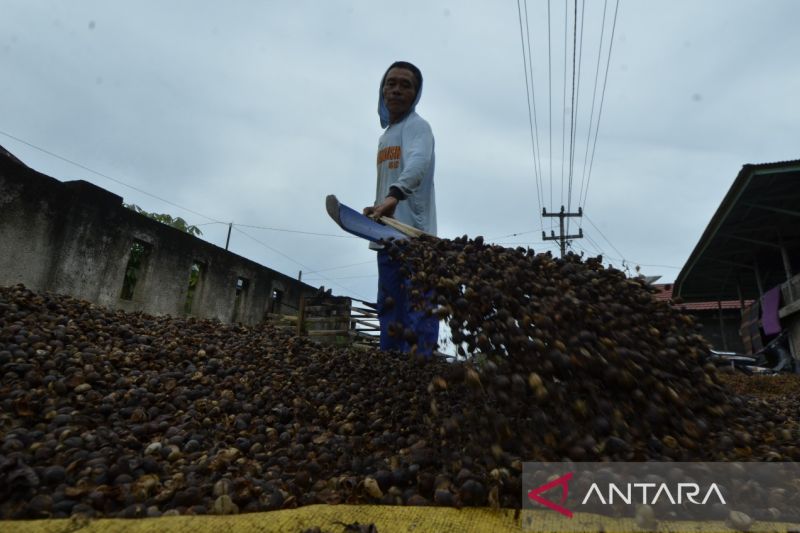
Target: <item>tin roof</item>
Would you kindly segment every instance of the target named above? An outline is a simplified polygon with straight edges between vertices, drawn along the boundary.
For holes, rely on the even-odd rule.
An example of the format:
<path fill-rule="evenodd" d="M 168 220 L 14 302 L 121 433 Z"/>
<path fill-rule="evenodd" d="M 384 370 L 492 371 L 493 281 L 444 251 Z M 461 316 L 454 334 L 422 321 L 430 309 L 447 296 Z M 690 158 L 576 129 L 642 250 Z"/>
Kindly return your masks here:
<path fill-rule="evenodd" d="M 726 300 L 720 302 L 716 301 L 672 303 L 673 307 L 689 311 L 717 311 L 720 307 L 724 310 L 729 309 L 741 309 L 741 302 L 738 300 Z M 653 296 L 658 300 L 671 302 L 673 297 L 673 284 L 652 284 L 658 291 Z M 744 303 L 746 308 L 751 302 L 746 300 Z"/>
<path fill-rule="evenodd" d="M 685 301 L 707 301 L 748 299 L 757 298 L 760 293 L 756 275 L 761 279 L 761 289 L 766 290 L 787 280 L 781 249 L 785 251 L 791 265 L 800 266 L 800 159 L 787 161 L 743 166 L 675 281 L 673 291 Z"/>

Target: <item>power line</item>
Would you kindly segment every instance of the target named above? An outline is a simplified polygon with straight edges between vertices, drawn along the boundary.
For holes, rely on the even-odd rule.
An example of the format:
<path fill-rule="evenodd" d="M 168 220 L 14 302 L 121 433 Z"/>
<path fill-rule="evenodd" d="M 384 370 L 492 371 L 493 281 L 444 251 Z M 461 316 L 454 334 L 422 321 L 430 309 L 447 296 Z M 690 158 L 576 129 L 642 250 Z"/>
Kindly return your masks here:
<path fill-rule="evenodd" d="M 549 133 L 549 171 L 550 193 L 550 202 L 549 207 L 553 209 L 553 171 L 552 164 L 553 160 L 552 147 L 553 146 L 552 139 L 552 67 L 551 40 L 551 7 L 550 0 L 548 0 L 547 7 L 548 44 L 548 86 L 549 108 L 549 119 L 548 123 Z M 551 229 L 553 229 L 553 221 L 551 220 Z"/>
<path fill-rule="evenodd" d="M 307 266 L 284 253 L 265 243 L 234 226 L 233 229 L 259 244 L 272 251 L 273 252 L 278 254 L 301 267 L 304 270 L 311 270 Z M 335 282 L 324 276 L 319 276 L 324 280 L 330 282 L 330 283 L 339 287 L 344 290 L 356 295 L 360 298 L 364 297 L 355 291 Z"/>
<path fill-rule="evenodd" d="M 584 216 L 589 223 L 594 227 L 603 238 L 620 257 L 624 260 L 624 256 L 603 233 L 584 212 Z"/>
<path fill-rule="evenodd" d="M 194 224 L 194 226 L 198 227 L 203 226 L 217 224 L 222 224 L 227 225 L 227 223 L 214 221 L 215 222 L 210 222 Z"/>
<path fill-rule="evenodd" d="M 331 281 L 336 280 L 362 279 L 369 278 L 377 278 L 379 274 L 367 274 L 369 275 L 349 276 L 334 278 L 313 277 L 303 278 L 309 280 L 319 280 L 319 279 Z"/>
<path fill-rule="evenodd" d="M 204 218 L 216 223 L 225 223 L 221 221 L 170 201 L 119 180 L 104 173 L 95 170 L 87 166 L 69 159 L 65 157 L 35 145 L 29 142 L 3 131 L 0 131 L 1 134 L 37 150 L 99 176 L 161 201 L 167 204 Z"/>
<path fill-rule="evenodd" d="M 241 230 L 237 226 L 233 226 L 233 229 L 265 247 L 273 252 L 298 265 L 304 269 L 309 269 L 305 265 L 277 249 L 259 240 L 247 233 Z"/>
<path fill-rule="evenodd" d="M 633 260 L 627 260 L 623 258 L 610 256 L 602 252 L 595 244 L 594 246 L 603 257 L 605 259 L 617 260 L 629 264 L 641 267 L 658 268 L 664 268 L 680 270 L 682 267 L 672 265 L 654 264 L 648 264 Z M 577 247 L 586 252 L 591 254 L 592 252 L 581 246 L 573 242 L 571 246 Z M 594 242 L 588 237 L 587 235 L 587 241 Z"/>
<path fill-rule="evenodd" d="M 496 241 L 494 240 L 500 239 L 522 235 L 539 231 L 541 230 L 534 229 L 532 230 L 528 230 L 521 232 L 513 233 L 497 237 L 489 238 L 485 239 L 488 241 Z"/>
<path fill-rule="evenodd" d="M 585 0 L 582 0 L 581 13 L 580 37 L 578 47 L 577 75 L 576 90 L 576 96 L 573 104 L 575 121 L 571 139 L 571 155 L 570 164 L 569 187 L 568 206 L 567 211 L 571 211 L 571 203 L 573 186 L 574 170 L 575 153 L 577 149 L 576 140 L 578 129 L 578 121 L 579 117 L 578 112 L 579 107 L 581 82 L 582 56 L 584 29 L 585 15 Z M 567 220 L 567 231 L 569 234 L 571 220 Z M 580 208 L 580 196 L 577 201 Z M 576 4 L 577 9 L 577 0 L 575 0 Z M 576 12 L 576 20 L 577 18 L 577 11 Z"/>
<path fill-rule="evenodd" d="M 536 180 L 536 187 L 538 207 L 538 211 L 541 212 L 541 186 L 539 174 L 537 172 L 537 152 L 536 147 L 538 144 L 538 124 L 535 117 L 535 92 L 533 102 L 534 100 L 533 116 L 531 112 L 531 93 L 533 90 L 533 84 L 532 65 L 530 76 L 531 87 L 529 89 L 529 78 L 528 61 L 526 61 L 525 40 L 523 33 L 522 20 L 522 13 L 519 0 L 517 0 L 519 22 L 523 61 L 525 79 L 526 95 L 526 100 L 528 111 L 530 136 L 531 138 L 531 149 L 533 158 L 534 172 Z M 530 56 L 530 37 L 528 33 L 528 59 Z M 536 124 L 536 143 L 534 143 L 534 124 Z M 526 10 L 526 27 L 527 25 L 527 0 L 525 0 Z M 540 225 L 542 220 L 540 216 Z"/>
<path fill-rule="evenodd" d="M 114 182 L 175 207 L 210 220 L 211 222 L 199 224 L 197 225 L 218 224 L 229 224 L 200 213 L 143 190 L 77 162 L 31 143 L 15 136 L 4 131 L 0 130 L 0 134 L 26 145 L 39 151 Z M 253 237 L 236 226 L 306 234 L 336 237 L 350 237 L 348 236 L 343 236 L 273 228 L 235 224 L 233 228 L 247 237 L 296 264 L 300 265 L 304 269 L 308 269 L 303 264 L 280 251 Z M 336 284 L 341 288 L 357 295 L 352 289 Z"/>
<path fill-rule="evenodd" d="M 339 238 L 357 239 L 357 237 L 350 235 L 342 235 L 323 233 L 287 229 L 283 228 L 266 227 L 262 226 L 233 223 L 234 226 L 256 229 L 299 234 Z"/>
<path fill-rule="evenodd" d="M 608 0 L 604 0 L 604 4 L 599 45 L 596 66 L 596 72 L 592 94 L 592 100 L 585 152 L 580 192 L 579 193 L 579 201 L 583 204 L 584 192 L 584 188 L 586 180 L 586 174 L 588 159 L 588 152 L 591 141 L 591 137 L 596 99 L 600 67 L 600 63 L 602 52 L 604 36 L 607 7 Z"/>
<path fill-rule="evenodd" d="M 597 252 L 598 253 L 605 256 L 606 255 L 602 248 L 591 238 L 591 236 L 586 233 L 584 235 L 588 242 L 594 247 Z"/>
<path fill-rule="evenodd" d="M 631 260 L 631 262 L 639 266 L 645 267 L 656 268 L 664 268 L 680 270 L 682 267 L 675 266 L 671 265 L 651 264 L 646 264 Z"/>
<path fill-rule="evenodd" d="M 372 260 L 366 261 L 333 267 L 311 271 L 306 272 L 307 275 L 311 274 L 315 274 L 319 272 L 324 272 L 341 269 L 368 264 L 374 264 L 376 260 Z"/>
<path fill-rule="evenodd" d="M 606 68 L 597 122 L 595 130 L 595 135 L 589 167 L 583 204 L 585 208 L 586 199 L 590 182 L 592 167 L 595 154 L 599 128 L 603 107 L 604 99 L 610 67 L 611 55 L 612 51 L 619 4 L 619 0 L 617 0 L 616 3 L 609 46 Z"/>
<path fill-rule="evenodd" d="M 534 245 L 541 248 L 552 248 L 557 251 L 560 247 L 559 244 L 552 242 L 530 241 L 524 241 L 522 242 L 505 242 L 495 243 L 496 245 L 501 246 L 529 246 Z"/>
<path fill-rule="evenodd" d="M 532 45 L 532 41 L 530 36 L 528 10 L 527 5 L 527 0 L 524 1 L 525 13 L 526 31 L 528 47 L 528 60 L 529 72 L 531 80 L 531 95 L 533 106 L 534 125 L 536 129 L 536 151 L 539 165 L 538 166 L 540 184 L 542 181 L 541 155 L 538 130 L 538 120 L 535 93 L 534 76 L 532 54 L 533 54 Z M 542 195 L 543 193 L 543 184 L 541 184 L 542 188 Z"/>
<path fill-rule="evenodd" d="M 568 2 L 565 0 L 564 49 L 564 72 L 562 90 L 562 144 L 561 167 L 561 199 L 560 204 L 564 206 L 564 178 L 566 125 L 566 101 L 567 71 L 567 50 L 568 46 L 567 42 L 568 32 Z M 550 210 L 554 210 L 552 205 Z"/>
<path fill-rule="evenodd" d="M 593 252 L 592 252 L 586 248 L 577 244 L 578 243 L 571 242 L 567 245 L 573 250 L 577 249 L 585 253 L 586 255 L 591 256 L 593 255 Z"/>
<path fill-rule="evenodd" d="M 570 142 L 569 155 L 568 178 L 567 211 L 570 211 L 571 204 L 572 184 L 572 165 L 574 149 L 574 137 L 576 112 L 575 107 L 575 96 L 577 37 L 577 0 L 574 0 L 573 32 L 572 63 L 572 86 L 571 95 L 570 118 Z M 569 219 L 567 219 L 567 234 L 569 231 Z"/>
<path fill-rule="evenodd" d="M 180 205 L 139 188 L 128 184 L 107 174 L 95 170 L 87 166 L 43 148 L 1 130 L 1 134 L 51 156 L 102 177 L 124 186 L 170 205 L 210 220 L 211 222 L 192 224 L 197 227 L 214 224 L 222 224 L 226 225 L 231 224 L 241 227 L 275 231 L 309 235 L 339 238 L 348 238 L 355 239 L 356 237 L 349 235 L 342 235 L 269 227 L 253 225 L 231 223 L 220 221 L 191 209 Z"/>

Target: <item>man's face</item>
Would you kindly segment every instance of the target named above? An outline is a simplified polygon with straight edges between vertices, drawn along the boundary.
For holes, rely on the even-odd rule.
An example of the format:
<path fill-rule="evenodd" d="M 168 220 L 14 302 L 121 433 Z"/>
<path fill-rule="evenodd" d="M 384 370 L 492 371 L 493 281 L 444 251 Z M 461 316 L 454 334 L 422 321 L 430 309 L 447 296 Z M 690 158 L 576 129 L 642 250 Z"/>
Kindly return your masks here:
<path fill-rule="evenodd" d="M 392 68 L 387 74 L 384 81 L 383 92 L 384 101 L 392 119 L 398 118 L 405 114 L 411 107 L 415 99 L 417 90 L 415 76 L 411 71 L 401 68 Z"/>

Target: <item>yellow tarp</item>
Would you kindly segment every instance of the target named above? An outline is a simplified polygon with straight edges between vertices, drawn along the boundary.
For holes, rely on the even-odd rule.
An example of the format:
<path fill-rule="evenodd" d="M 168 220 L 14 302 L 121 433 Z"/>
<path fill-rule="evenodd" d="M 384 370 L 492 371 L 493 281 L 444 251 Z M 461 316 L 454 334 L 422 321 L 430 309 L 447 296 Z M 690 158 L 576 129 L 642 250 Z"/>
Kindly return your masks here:
<path fill-rule="evenodd" d="M 68 519 L 0 522 L 0 531 L 10 531 L 24 533 L 108 532 L 143 533 L 173 531 L 189 533 L 278 532 L 300 532 L 309 528 L 319 527 L 322 532 L 341 532 L 348 523 L 374 524 L 379 533 L 404 532 L 424 533 L 429 532 L 457 533 L 470 532 L 520 532 L 520 520 L 515 519 L 515 510 L 493 510 L 470 508 L 461 510 L 437 507 L 417 507 L 337 505 L 314 505 L 294 509 L 224 516 L 184 516 L 137 519 L 97 519 L 82 521 Z"/>
<path fill-rule="evenodd" d="M 315 505 L 294 509 L 227 516 L 183 516 L 137 519 L 98 519 L 88 520 L 60 519 L 25 521 L 0 521 L 0 532 L 36 533 L 101 532 L 144 533 L 169 531 L 191 533 L 286 532 L 299 532 L 316 527 L 325 532 L 342 532 L 348 524 L 374 524 L 379 533 L 409 532 L 420 533 L 451 533 L 516 532 L 523 531 L 522 523 L 536 524 L 536 531 L 558 530 L 562 517 L 550 511 L 524 511 L 515 518 L 515 510 L 495 510 L 472 508 L 458 509 L 437 507 L 420 507 L 328 505 Z M 633 520 L 610 520 L 591 515 L 576 514 L 573 520 L 584 523 L 587 531 L 611 531 L 630 532 L 638 530 Z M 662 531 L 693 531 L 704 532 L 729 530 L 720 523 L 707 522 L 694 524 L 661 522 L 658 529 Z M 751 530 L 792 531 L 798 528 L 797 524 L 770 524 L 768 528 L 761 522 Z"/>

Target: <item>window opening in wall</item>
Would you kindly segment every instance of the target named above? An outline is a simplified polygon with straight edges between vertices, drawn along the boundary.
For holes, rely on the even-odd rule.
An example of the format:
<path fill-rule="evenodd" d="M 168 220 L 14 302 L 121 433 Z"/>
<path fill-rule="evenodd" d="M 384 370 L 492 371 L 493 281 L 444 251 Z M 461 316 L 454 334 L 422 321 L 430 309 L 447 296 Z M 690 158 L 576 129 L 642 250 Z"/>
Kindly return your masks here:
<path fill-rule="evenodd" d="M 279 313 L 281 309 L 282 302 L 283 296 L 283 291 L 277 289 L 273 289 L 272 296 L 271 313 Z"/>
<path fill-rule="evenodd" d="M 236 284 L 236 296 L 239 297 L 242 293 L 246 291 L 249 285 L 249 279 L 238 277 Z"/>
<path fill-rule="evenodd" d="M 235 322 L 237 321 L 240 315 L 240 309 L 242 300 L 245 298 L 246 293 L 249 286 L 249 280 L 241 277 L 237 277 L 235 288 L 235 297 L 233 318 L 232 321 Z"/>
<path fill-rule="evenodd" d="M 144 272 L 146 263 L 151 250 L 151 245 L 138 239 L 134 239 L 129 252 L 129 256 L 124 276 L 120 298 L 126 300 L 132 300 L 137 283 L 140 279 Z"/>
<path fill-rule="evenodd" d="M 193 302 L 205 271 L 205 265 L 198 261 L 193 261 L 192 265 L 190 269 L 187 295 L 184 310 L 185 314 L 191 314 Z"/>

